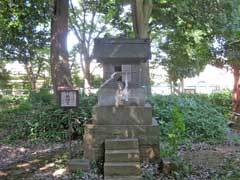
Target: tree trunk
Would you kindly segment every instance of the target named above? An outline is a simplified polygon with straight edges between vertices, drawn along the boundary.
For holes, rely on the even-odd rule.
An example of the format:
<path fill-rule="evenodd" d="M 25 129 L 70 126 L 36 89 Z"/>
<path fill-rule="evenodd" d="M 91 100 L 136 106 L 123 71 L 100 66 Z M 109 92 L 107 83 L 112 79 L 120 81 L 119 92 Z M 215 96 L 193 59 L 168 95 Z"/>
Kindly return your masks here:
<path fill-rule="evenodd" d="M 180 85 L 179 83 L 180 87 L 180 93 L 184 93 L 184 79 L 182 78 L 180 78 Z"/>
<path fill-rule="evenodd" d="M 67 40 L 68 26 L 68 0 L 54 0 L 54 10 L 51 27 L 51 73 L 54 91 L 54 92 L 57 97 L 57 90 L 58 86 L 72 86 L 72 82 L 68 56 L 66 40 Z"/>
<path fill-rule="evenodd" d="M 25 59 L 24 64 L 27 74 L 28 80 L 32 91 L 36 91 L 36 85 L 37 79 L 35 75 L 34 74 L 31 62 L 30 63 L 27 59 L 26 61 Z"/>
<path fill-rule="evenodd" d="M 232 67 L 233 69 L 234 81 L 233 96 L 233 113 L 239 113 L 240 96 L 240 69 L 237 65 L 233 65 Z"/>
<path fill-rule="evenodd" d="M 136 38 L 144 39 L 148 39 L 149 37 L 149 19 L 151 15 L 152 9 L 153 3 L 152 5 L 152 0 L 132 0 L 131 6 L 132 10 L 133 26 Z M 146 88 L 146 93 L 147 95 L 151 95 L 150 75 L 149 72 L 149 64 L 147 61 L 146 63 L 142 63 L 141 65 L 143 76 L 144 85 Z"/>
<path fill-rule="evenodd" d="M 149 38 L 149 19 L 151 15 L 153 4 L 152 5 L 152 0 L 132 0 L 131 9 L 132 7 L 133 24 L 135 35 L 138 38 L 145 39 Z"/>
<path fill-rule="evenodd" d="M 91 77 L 90 66 L 90 62 L 92 61 L 85 60 L 85 65 L 84 80 L 84 86 L 85 92 L 88 96 L 91 92 Z"/>

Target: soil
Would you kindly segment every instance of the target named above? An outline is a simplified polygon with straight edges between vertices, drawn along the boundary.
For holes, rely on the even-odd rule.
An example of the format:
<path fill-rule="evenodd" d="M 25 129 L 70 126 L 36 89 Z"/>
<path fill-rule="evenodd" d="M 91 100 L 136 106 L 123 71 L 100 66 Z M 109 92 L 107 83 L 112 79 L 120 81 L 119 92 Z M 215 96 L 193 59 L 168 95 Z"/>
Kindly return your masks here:
<path fill-rule="evenodd" d="M 33 144 L 23 141 L 13 145 L 0 145 L 0 179 L 14 179 L 40 180 L 61 179 L 69 180 L 74 179 L 99 180 L 103 179 L 103 175 L 97 173 L 97 168 L 93 169 L 88 173 L 76 172 L 75 174 L 68 171 L 68 161 L 70 156 L 69 151 L 69 142 L 50 143 L 42 142 L 43 143 Z M 203 180 L 215 179 L 212 177 L 216 177 L 216 173 L 224 173 L 224 177 L 229 175 L 230 178 L 225 178 L 236 180 L 240 179 L 240 174 L 239 175 L 233 170 L 240 167 L 240 144 L 227 141 L 223 144 L 217 145 L 212 145 L 205 143 L 195 143 L 191 145 L 191 148 L 182 146 L 179 151 L 179 157 L 181 159 L 192 167 L 192 171 L 183 176 L 180 176 L 185 178 L 177 178 L 171 174 L 159 173 L 159 164 L 142 165 L 143 175 L 143 179 L 162 179 L 160 180 L 169 179 Z M 72 144 L 72 153 L 73 157 L 81 157 L 82 153 L 82 145 L 81 141 L 74 141 Z M 228 166 L 230 162 L 232 166 Z M 235 173 L 234 176 L 230 176 L 234 173 Z"/>

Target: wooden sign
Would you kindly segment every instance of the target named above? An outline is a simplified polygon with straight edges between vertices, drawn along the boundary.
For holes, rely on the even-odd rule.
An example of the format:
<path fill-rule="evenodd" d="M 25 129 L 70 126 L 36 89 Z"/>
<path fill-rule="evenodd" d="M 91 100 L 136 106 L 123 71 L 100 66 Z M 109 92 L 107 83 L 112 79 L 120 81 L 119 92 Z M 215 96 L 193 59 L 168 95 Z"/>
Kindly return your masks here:
<path fill-rule="evenodd" d="M 60 107 L 65 108 L 73 108 L 78 107 L 79 101 L 79 92 L 78 88 L 69 87 L 63 86 L 65 87 L 58 87 L 59 95 L 59 101 Z"/>

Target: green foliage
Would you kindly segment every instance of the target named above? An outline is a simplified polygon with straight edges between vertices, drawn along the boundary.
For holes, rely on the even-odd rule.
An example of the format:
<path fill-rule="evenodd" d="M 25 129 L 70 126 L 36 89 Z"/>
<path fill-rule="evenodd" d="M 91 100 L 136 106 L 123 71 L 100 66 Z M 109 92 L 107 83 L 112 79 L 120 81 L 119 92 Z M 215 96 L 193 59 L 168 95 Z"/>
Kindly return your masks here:
<path fill-rule="evenodd" d="M 226 90 L 222 92 L 214 93 L 210 94 L 208 98 L 211 103 L 217 107 L 218 111 L 222 113 L 227 119 L 229 119 L 231 118 L 232 108 L 232 91 L 228 90 Z"/>
<path fill-rule="evenodd" d="M 5 64 L 4 62 L 0 62 L 0 89 L 9 88 L 8 82 L 10 79 L 10 74 L 5 68 Z"/>
<path fill-rule="evenodd" d="M 217 171 L 214 175 L 213 179 L 216 180 L 220 179 L 223 180 L 238 180 L 240 176 L 240 160 L 239 162 L 240 153 L 238 152 L 235 154 L 231 156 L 233 157 L 228 157 L 225 161 L 225 162 L 221 168 L 221 169 Z"/>
<path fill-rule="evenodd" d="M 161 155 L 164 156 L 169 156 L 177 151 L 178 146 L 182 143 L 184 142 L 185 138 L 184 134 L 186 130 L 185 123 L 182 115 L 177 106 L 176 106 L 171 109 L 170 115 L 172 119 L 168 124 L 164 124 L 168 127 L 164 129 L 167 136 L 166 139 L 168 143 L 169 144 L 164 144 L 168 146 L 167 149 L 167 151 L 161 151 Z M 161 128 L 161 125 L 160 126 Z"/>
<path fill-rule="evenodd" d="M 29 95 L 29 102 L 34 105 L 36 104 L 43 105 L 53 104 L 54 99 L 52 95 L 49 93 L 49 89 L 46 89 L 42 88 L 42 90 L 41 88 L 39 92 L 37 92 L 31 91 Z"/>
<path fill-rule="evenodd" d="M 173 131 L 176 137 L 180 138 L 184 137 L 192 141 L 207 141 L 212 142 L 221 141 L 226 138 L 227 126 L 227 121 L 221 112 L 219 112 L 217 107 L 209 102 L 202 99 L 197 96 L 191 95 L 183 95 L 177 96 L 173 95 L 167 96 L 161 96 L 157 95 L 150 98 L 150 102 L 154 105 L 154 114 L 159 120 L 161 137 L 163 141 L 169 141 L 169 135 L 172 136 L 171 133 Z"/>
<path fill-rule="evenodd" d="M 101 77 L 98 75 L 93 75 L 92 78 L 92 87 L 95 88 L 99 88 L 102 83 L 103 80 L 102 77 Z"/>
<path fill-rule="evenodd" d="M 80 77 L 77 73 L 75 73 L 72 75 L 73 83 L 74 85 L 78 87 L 84 87 L 84 79 Z"/>
<path fill-rule="evenodd" d="M 24 64 L 28 74 L 28 82 L 33 80 L 33 79 L 37 80 L 42 70 L 47 68 L 47 62 L 49 51 L 49 46 L 50 42 L 49 38 L 50 32 L 49 28 L 50 16 L 50 1 L 41 0 L 37 1 L 32 0 L 26 1 L 16 1 L 0 0 L 0 7 L 5 7 L 0 9 L 0 40 L 0 60 L 13 61 L 18 61 Z"/>
<path fill-rule="evenodd" d="M 71 122 L 72 130 L 72 138 L 77 137 L 82 137 L 84 124 L 90 120 L 92 107 L 96 102 L 96 96 L 80 96 L 80 107 L 71 111 L 66 111 L 62 109 L 52 101 L 53 97 L 44 90 L 39 91 L 41 92 L 35 93 L 31 93 L 29 97 L 23 98 L 16 98 L 5 100 L 0 100 L 0 106 L 8 106 L 12 103 L 12 108 L 6 108 L 2 111 L 0 119 L 0 127 L 7 129 L 12 133 L 9 133 L 8 140 L 14 140 L 27 138 L 33 140 L 39 139 L 43 139 L 62 140 L 68 138 L 69 128 L 69 121 Z"/>
<path fill-rule="evenodd" d="M 0 97 L 0 112 L 8 111 L 18 108 L 22 102 L 24 102 L 26 98 L 25 97 L 11 96 L 4 96 Z"/>

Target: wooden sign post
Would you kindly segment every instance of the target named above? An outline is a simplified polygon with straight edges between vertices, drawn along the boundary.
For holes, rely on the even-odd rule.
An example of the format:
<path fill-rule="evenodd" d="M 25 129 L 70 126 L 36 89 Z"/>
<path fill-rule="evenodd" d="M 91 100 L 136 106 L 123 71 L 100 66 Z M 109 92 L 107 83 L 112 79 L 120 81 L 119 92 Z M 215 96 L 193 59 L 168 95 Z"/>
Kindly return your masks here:
<path fill-rule="evenodd" d="M 72 158 L 71 141 L 72 129 L 72 120 L 71 122 L 72 116 L 72 110 L 73 108 L 77 108 L 79 104 L 79 90 L 78 88 L 62 86 L 63 87 L 58 87 L 59 103 L 60 107 L 66 110 L 68 110 L 69 114 L 68 122 L 69 130 L 69 149 L 70 159 Z"/>
<path fill-rule="evenodd" d="M 59 103 L 60 107 L 66 109 L 70 109 L 78 107 L 79 103 L 79 90 L 78 88 L 62 86 L 63 87 L 58 87 L 59 101 L 60 99 Z"/>

